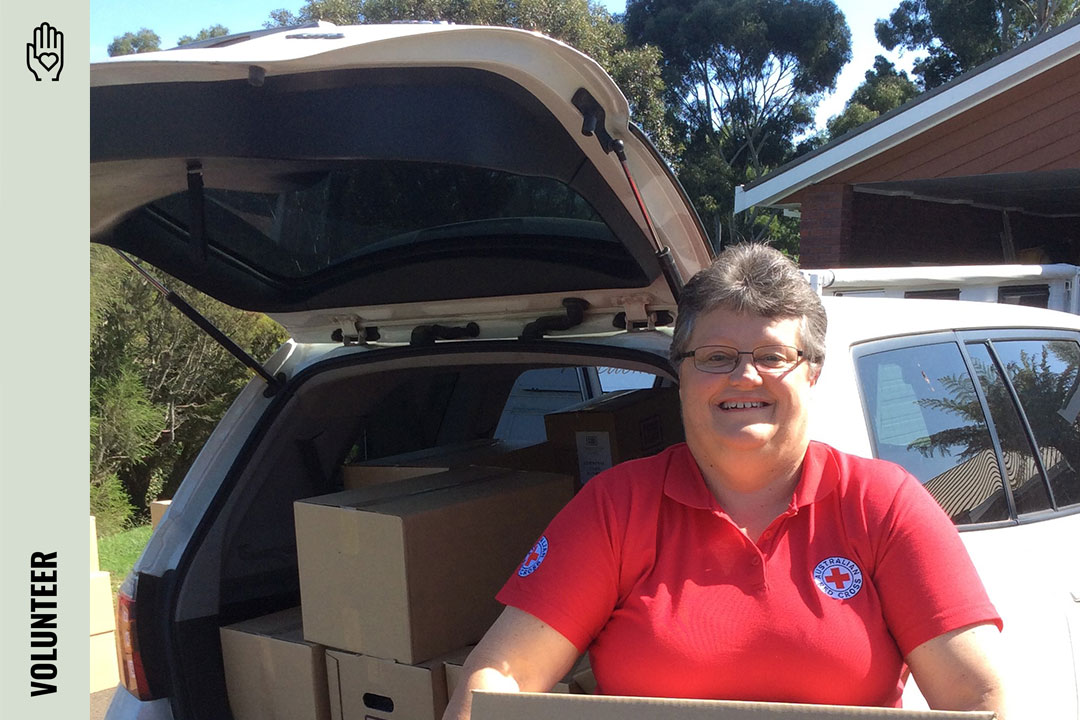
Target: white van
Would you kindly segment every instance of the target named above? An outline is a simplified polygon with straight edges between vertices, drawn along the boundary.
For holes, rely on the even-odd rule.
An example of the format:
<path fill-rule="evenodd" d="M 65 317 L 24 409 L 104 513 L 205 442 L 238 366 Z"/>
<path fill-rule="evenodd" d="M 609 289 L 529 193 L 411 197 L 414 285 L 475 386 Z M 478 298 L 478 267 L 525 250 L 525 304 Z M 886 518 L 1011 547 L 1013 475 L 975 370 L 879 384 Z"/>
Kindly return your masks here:
<path fill-rule="evenodd" d="M 1058 263 L 1054 264 L 1035 264 L 923 266 L 820 269 L 803 270 L 809 281 L 824 295 L 934 299 L 947 299 L 1010 304 L 1044 308 L 1080 314 L 1080 266 Z"/>

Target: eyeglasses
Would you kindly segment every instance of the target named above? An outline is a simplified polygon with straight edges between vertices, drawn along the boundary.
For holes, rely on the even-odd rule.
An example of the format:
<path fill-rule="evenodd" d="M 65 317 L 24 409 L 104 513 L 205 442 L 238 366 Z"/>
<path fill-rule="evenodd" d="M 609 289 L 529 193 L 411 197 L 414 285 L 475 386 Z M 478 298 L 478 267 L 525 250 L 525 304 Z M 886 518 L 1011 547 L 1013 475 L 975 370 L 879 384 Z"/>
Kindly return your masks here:
<path fill-rule="evenodd" d="M 715 345 L 701 347 L 679 354 L 679 358 L 693 358 L 695 367 L 702 372 L 717 374 L 729 374 L 737 368 L 740 355 L 750 355 L 753 363 L 759 373 L 779 374 L 791 369 L 805 358 L 804 351 L 791 346 L 781 345 L 771 345 L 758 347 L 751 351 L 741 351 L 734 347 Z"/>

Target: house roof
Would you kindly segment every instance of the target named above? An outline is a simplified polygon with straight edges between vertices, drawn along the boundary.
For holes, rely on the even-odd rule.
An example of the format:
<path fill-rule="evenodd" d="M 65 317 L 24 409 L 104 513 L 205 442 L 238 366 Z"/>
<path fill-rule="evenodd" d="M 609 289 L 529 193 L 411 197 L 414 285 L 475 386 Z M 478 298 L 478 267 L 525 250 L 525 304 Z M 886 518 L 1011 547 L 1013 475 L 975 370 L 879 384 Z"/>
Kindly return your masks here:
<path fill-rule="evenodd" d="M 1080 63 L 1080 17 L 1034 40 L 992 60 L 940 87 L 933 90 L 747 185 L 735 189 L 735 211 L 740 212 L 754 206 L 795 207 L 801 203 L 796 194 L 809 186 L 829 181 L 842 173 L 849 176 L 844 181 L 851 182 L 851 170 L 1049 71 L 1073 60 Z M 1027 205 L 1034 197 L 1030 188 L 1001 182 L 1014 167 L 1002 168 L 1002 174 L 988 177 L 986 172 L 972 172 L 969 178 L 950 177 L 947 182 L 926 178 L 874 183 L 864 176 L 859 190 L 938 199 L 945 202 L 964 202 L 1006 208 L 1019 208 L 1047 215 L 1074 214 L 1080 198 L 1080 170 L 1059 164 L 1046 175 L 1038 196 L 1044 199 L 1037 209 Z M 1045 202 L 1048 187 L 1065 205 Z M 995 188 L 991 199 L 986 192 Z M 986 182 L 995 177 L 989 188 Z"/>

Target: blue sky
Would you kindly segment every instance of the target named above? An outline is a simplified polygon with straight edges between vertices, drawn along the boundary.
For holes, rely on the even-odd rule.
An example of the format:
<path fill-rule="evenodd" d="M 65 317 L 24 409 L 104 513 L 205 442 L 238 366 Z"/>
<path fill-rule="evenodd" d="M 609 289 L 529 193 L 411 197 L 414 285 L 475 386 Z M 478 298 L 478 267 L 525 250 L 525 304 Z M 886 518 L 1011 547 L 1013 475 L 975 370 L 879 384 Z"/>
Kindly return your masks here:
<path fill-rule="evenodd" d="M 180 36 L 197 34 L 199 30 L 217 24 L 223 25 L 234 33 L 259 28 L 269 19 L 271 11 L 283 7 L 296 13 L 303 4 L 303 0 L 238 0 L 222 3 L 218 0 L 90 0 L 90 38 L 91 62 L 107 58 L 106 48 L 115 37 L 147 27 L 161 36 L 162 47 L 173 47 Z M 898 4 L 900 0 L 834 0 L 847 19 L 853 37 L 853 58 L 841 73 L 836 91 L 820 104 L 817 115 L 819 125 L 842 110 L 844 104 L 872 64 L 876 54 L 884 54 L 904 69 L 909 69 L 914 56 L 886 52 L 877 43 L 873 33 L 874 21 L 887 16 Z M 625 0 L 602 0 L 610 12 L 623 12 Z"/>

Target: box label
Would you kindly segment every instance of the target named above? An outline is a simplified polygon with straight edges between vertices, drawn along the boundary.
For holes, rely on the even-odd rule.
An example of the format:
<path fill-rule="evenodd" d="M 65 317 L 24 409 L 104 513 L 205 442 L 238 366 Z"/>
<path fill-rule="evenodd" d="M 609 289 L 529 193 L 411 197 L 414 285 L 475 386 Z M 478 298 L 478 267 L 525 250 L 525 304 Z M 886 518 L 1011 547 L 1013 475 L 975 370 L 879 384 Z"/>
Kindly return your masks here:
<path fill-rule="evenodd" d="M 613 466 L 610 436 L 607 432 L 578 431 L 576 435 L 576 443 L 578 455 L 578 465 L 580 481 L 583 484 L 596 475 Z"/>

